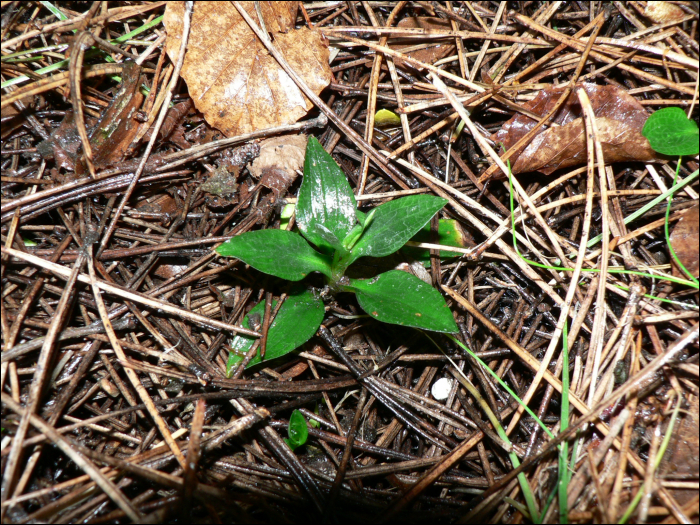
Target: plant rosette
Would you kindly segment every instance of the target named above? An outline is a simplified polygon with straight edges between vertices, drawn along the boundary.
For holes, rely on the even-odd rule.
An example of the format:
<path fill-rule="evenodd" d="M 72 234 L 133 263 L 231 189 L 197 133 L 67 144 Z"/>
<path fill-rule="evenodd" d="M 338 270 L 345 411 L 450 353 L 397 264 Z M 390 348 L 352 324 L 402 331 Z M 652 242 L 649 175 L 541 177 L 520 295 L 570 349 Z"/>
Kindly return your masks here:
<path fill-rule="evenodd" d="M 318 272 L 324 276 L 330 291 L 355 293 L 360 306 L 370 316 L 382 322 L 444 333 L 456 333 L 458 329 L 451 312 L 440 293 L 430 285 L 408 273 L 394 270 L 383 273 L 371 279 L 351 279 L 344 275 L 348 267 L 361 257 L 384 257 L 396 252 L 415 236 L 446 203 L 445 199 L 428 195 L 413 195 L 389 201 L 365 213 L 359 210 L 352 190 L 342 170 L 315 138 L 311 137 L 307 144 L 303 178 L 296 205 L 296 223 L 300 233 L 285 230 L 269 229 L 243 233 L 216 248 L 219 255 L 237 258 L 261 272 L 295 282 L 303 279 L 311 273 Z M 291 292 L 280 308 L 269 328 L 264 361 L 283 356 L 297 348 L 313 336 L 323 321 L 324 305 L 321 296 L 315 291 L 301 287 Z M 244 336 L 236 336 L 233 341 L 227 369 L 229 375 L 253 345 L 254 339 Z M 259 319 L 264 309 L 264 302 L 260 302 L 246 315 L 242 325 L 251 327 L 251 318 Z M 259 355 L 251 360 L 247 368 L 261 362 Z"/>

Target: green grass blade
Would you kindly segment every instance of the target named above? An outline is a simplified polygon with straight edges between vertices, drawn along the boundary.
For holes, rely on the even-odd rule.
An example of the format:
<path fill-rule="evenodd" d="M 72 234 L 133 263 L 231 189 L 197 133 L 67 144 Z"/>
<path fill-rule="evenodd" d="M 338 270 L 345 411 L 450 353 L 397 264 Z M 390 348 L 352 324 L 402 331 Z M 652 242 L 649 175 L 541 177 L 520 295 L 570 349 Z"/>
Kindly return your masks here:
<path fill-rule="evenodd" d="M 560 523 L 568 523 L 568 512 L 567 503 L 568 485 L 570 478 L 568 467 L 568 442 L 565 441 L 559 445 L 558 466 L 558 485 L 559 519 Z M 570 389 L 569 376 L 568 339 L 568 323 L 565 321 L 563 328 L 562 340 L 563 344 L 562 355 L 562 394 L 560 424 L 560 432 L 564 432 L 568 428 L 570 419 L 569 387 Z"/>
<path fill-rule="evenodd" d="M 463 378 L 457 378 L 460 382 L 469 392 L 481 406 L 500 438 L 507 443 L 512 445 L 511 441 L 496 416 L 482 398 L 478 391 L 474 388 L 454 362 L 434 340 L 428 334 L 423 332 L 447 358 Z M 484 370 L 490 373 L 495 379 L 525 410 L 540 425 L 550 438 L 554 437 L 552 433 L 536 415 L 512 390 L 505 382 L 473 352 L 452 335 L 446 334 L 446 336 L 468 353 L 482 366 Z M 538 510 L 534 496 L 524 473 L 520 473 L 517 477 L 526 502 L 531 521 L 535 523 L 541 523 L 542 517 Z M 510 452 L 509 457 L 514 468 L 520 467 L 520 460 L 514 452 Z"/>

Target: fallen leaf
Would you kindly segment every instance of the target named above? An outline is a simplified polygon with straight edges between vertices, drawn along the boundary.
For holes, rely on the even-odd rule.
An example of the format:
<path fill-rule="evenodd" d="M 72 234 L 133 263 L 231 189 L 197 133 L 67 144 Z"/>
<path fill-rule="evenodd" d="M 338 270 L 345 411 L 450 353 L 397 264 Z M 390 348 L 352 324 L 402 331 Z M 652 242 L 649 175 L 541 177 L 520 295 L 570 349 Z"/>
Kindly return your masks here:
<path fill-rule="evenodd" d="M 85 123 L 88 129 L 88 136 L 93 154 L 93 165 L 98 169 L 114 165 L 124 160 L 131 144 L 139 128 L 139 123 L 135 117 L 143 101 L 143 96 L 139 90 L 141 83 L 141 67 L 133 62 L 127 62 L 122 72 L 122 82 L 111 103 L 102 113 L 97 121 L 86 116 Z M 77 177 L 85 174 L 87 169 L 82 152 L 82 143 L 76 129 L 73 111 L 68 111 L 60 125 L 47 140 L 40 142 L 36 150 L 46 159 L 54 158 L 56 166 L 69 170 L 74 170 Z"/>
<path fill-rule="evenodd" d="M 298 176 L 297 170 L 301 169 L 304 163 L 306 146 L 308 139 L 306 135 L 300 134 L 298 135 L 288 135 L 266 139 L 260 145 L 260 155 L 248 166 L 248 170 L 254 178 L 261 180 L 262 185 L 273 191 L 275 199 L 282 197 L 285 192 Z"/>
<path fill-rule="evenodd" d="M 237 180 L 238 174 L 238 169 L 230 170 L 222 166 L 216 168 L 209 178 L 201 186 L 201 191 L 217 196 L 225 197 L 235 194 L 238 188 Z"/>
<path fill-rule="evenodd" d="M 202 1 L 195 4 L 187 50 L 181 74 L 186 82 L 195 106 L 204 116 L 208 123 L 230 137 L 262 129 L 293 123 L 306 115 L 312 104 L 273 58 L 230 2 L 218 2 Z M 298 2 L 260 2 L 265 26 L 275 45 L 290 65 L 305 81 L 314 92 L 318 93 L 330 83 L 329 49 L 318 31 L 305 28 L 294 30 Z M 183 2 L 168 2 L 164 19 L 168 34 L 166 45 L 171 60 L 175 61 L 179 52 L 184 12 Z M 244 8 L 259 25 L 253 2 L 240 2 Z"/>
<path fill-rule="evenodd" d="M 412 58 L 427 64 L 431 64 L 449 55 L 455 50 L 455 46 L 447 41 L 416 50 L 404 52 L 405 49 L 409 49 L 416 46 L 419 41 L 412 39 L 408 39 L 404 42 L 398 41 L 402 46 L 398 48 L 395 43 L 392 47 Z M 397 27 L 402 28 L 412 28 L 446 30 L 452 30 L 449 20 L 433 17 L 406 17 L 398 22 Z M 401 67 L 415 69 L 421 69 L 398 58 L 395 61 L 396 66 Z"/>
<path fill-rule="evenodd" d="M 259 156 L 247 167 L 254 178 L 259 179 L 264 169 L 274 167 L 281 168 L 291 175 L 295 176 L 295 171 L 299 169 L 303 166 L 308 138 L 306 135 L 301 134 L 297 135 L 286 135 L 263 140 L 260 144 Z"/>
<path fill-rule="evenodd" d="M 625 161 L 648 161 L 659 158 L 641 132 L 648 115 L 644 107 L 624 91 L 614 86 L 601 86 L 586 83 L 582 84 L 591 102 L 606 163 Z M 518 156 L 511 157 L 511 168 L 513 173 L 536 171 L 549 175 L 558 169 L 587 164 L 585 129 L 578 97 L 573 91 L 553 119 L 557 125 L 541 130 Z M 502 142 L 507 150 L 536 125 L 536 120 L 518 112 L 491 137 L 497 144 Z M 540 116 L 547 114 L 564 91 L 564 86 L 542 90 L 533 100 L 526 102 L 523 107 Z"/>
<path fill-rule="evenodd" d="M 662 460 L 659 470 L 662 479 L 691 480 L 697 480 L 700 469 L 700 465 L 698 461 L 699 439 L 698 432 L 700 419 L 698 397 L 690 395 L 688 399 L 689 406 L 682 413 L 676 422 L 668 448 Z M 697 489 L 677 488 L 671 490 L 674 498 L 680 505 L 684 506 L 694 498 L 697 499 Z"/>
<path fill-rule="evenodd" d="M 699 205 L 695 205 L 684 213 L 678 222 L 670 236 L 670 242 L 673 249 L 680 261 L 691 274 L 695 277 L 699 277 L 700 239 L 699 233 L 700 225 L 700 209 Z M 672 266 L 673 275 L 682 278 L 687 278 L 687 275 L 678 268 L 674 260 Z"/>
<path fill-rule="evenodd" d="M 654 1 L 648 1 L 644 10 L 644 15 L 655 23 L 659 24 L 679 20 L 685 16 L 685 12 L 679 7 L 670 2 Z"/>

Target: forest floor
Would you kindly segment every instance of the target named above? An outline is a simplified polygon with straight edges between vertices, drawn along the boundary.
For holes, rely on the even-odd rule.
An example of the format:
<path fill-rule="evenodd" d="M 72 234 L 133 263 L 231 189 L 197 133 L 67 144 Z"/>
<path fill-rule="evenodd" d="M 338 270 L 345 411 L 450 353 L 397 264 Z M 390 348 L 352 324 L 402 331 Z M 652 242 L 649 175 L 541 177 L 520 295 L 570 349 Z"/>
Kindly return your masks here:
<path fill-rule="evenodd" d="M 181 2 L 2 2 L 2 508 L 2 523 L 219 522 L 373 522 L 698 523 L 698 427 L 698 2 L 276 2 L 195 3 L 193 14 Z M 388 258 L 359 260 L 357 271 L 366 276 L 397 268 L 423 279 L 443 296 L 460 331 L 453 336 L 380 322 L 365 313 L 352 293 L 330 293 L 317 273 L 300 282 L 324 303 L 323 327 L 292 353 L 246 368 L 229 348 L 242 327 L 272 344 L 278 302 L 291 292 L 286 282 L 214 251 L 227 240 L 250 231 L 296 227 L 292 208 L 301 187 L 306 136 L 314 136 L 343 170 L 362 212 L 409 194 L 436 195 L 448 201 L 414 242 Z M 650 114 L 679 107 L 659 141 L 643 127 Z M 309 433 L 302 444 L 290 447 L 295 432 Z M 442 225 L 460 234 L 446 239 Z M 247 315 L 259 303 L 264 315 Z"/>

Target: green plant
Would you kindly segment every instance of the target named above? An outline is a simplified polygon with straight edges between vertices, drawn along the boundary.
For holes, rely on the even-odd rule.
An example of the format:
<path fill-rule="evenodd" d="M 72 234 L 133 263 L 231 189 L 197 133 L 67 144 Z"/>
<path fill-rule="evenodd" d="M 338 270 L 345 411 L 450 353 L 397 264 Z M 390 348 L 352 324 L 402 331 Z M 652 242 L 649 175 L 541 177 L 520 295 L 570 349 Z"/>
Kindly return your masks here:
<path fill-rule="evenodd" d="M 390 201 L 366 213 L 358 210 L 355 198 L 343 172 L 315 138 L 311 137 L 307 145 L 303 179 L 296 204 L 296 223 L 301 234 L 285 230 L 269 229 L 244 233 L 231 239 L 217 248 L 219 255 L 237 258 L 259 271 L 291 281 L 300 281 L 314 271 L 325 276 L 328 293 L 347 292 L 355 293 L 359 304 L 370 316 L 383 322 L 447 333 L 458 332 L 451 312 L 439 292 L 430 285 L 407 273 L 394 270 L 383 273 L 371 279 L 352 279 L 345 276 L 346 269 L 360 257 L 384 257 L 397 251 L 427 224 L 446 203 L 445 199 L 427 195 L 413 195 Z M 290 293 L 278 312 L 268 331 L 265 360 L 284 355 L 302 344 L 314 334 L 322 322 L 324 309 L 321 295 L 317 291 L 301 288 Z M 238 336 L 234 339 L 228 365 L 228 373 L 250 349 L 254 339 Z M 257 326 L 264 308 L 261 302 L 244 319 L 243 326 Z M 248 366 L 261 362 L 257 356 Z"/>
<path fill-rule="evenodd" d="M 652 114 L 645 123 L 642 133 L 647 139 L 654 150 L 660 153 L 668 155 L 678 155 L 679 159 L 674 178 L 675 187 L 680 165 L 680 156 L 687 155 L 697 155 L 700 149 L 698 124 L 688 118 L 683 110 L 677 107 L 671 107 L 659 110 Z M 689 272 L 678 258 L 670 241 L 669 232 L 669 219 L 671 207 L 672 196 L 668 196 L 667 207 L 665 221 L 665 235 L 670 254 L 678 266 L 697 286 L 699 281 Z"/>
<path fill-rule="evenodd" d="M 295 409 L 290 416 L 288 428 L 288 438 L 283 439 L 292 450 L 293 450 L 305 444 L 308 437 L 308 428 L 306 420 L 300 411 Z"/>
<path fill-rule="evenodd" d="M 654 150 L 662 154 L 675 156 L 686 155 L 697 155 L 700 147 L 698 126 L 694 121 L 689 119 L 681 108 L 675 107 L 667 107 L 659 110 L 650 115 L 643 127 L 642 133 L 647 139 Z"/>

